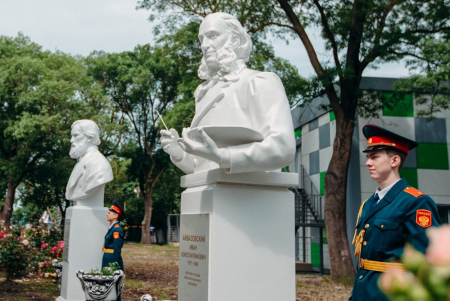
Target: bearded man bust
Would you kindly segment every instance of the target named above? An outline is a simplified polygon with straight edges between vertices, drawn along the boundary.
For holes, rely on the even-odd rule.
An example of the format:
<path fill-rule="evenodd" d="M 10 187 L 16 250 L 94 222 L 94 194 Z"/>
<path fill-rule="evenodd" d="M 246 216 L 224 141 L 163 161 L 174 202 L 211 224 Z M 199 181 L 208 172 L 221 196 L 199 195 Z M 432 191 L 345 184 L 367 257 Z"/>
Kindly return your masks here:
<path fill-rule="evenodd" d="M 104 191 L 104 184 L 113 180 L 113 176 L 111 166 L 105 157 L 99 152 L 98 147 L 100 143 L 99 133 L 99 129 L 96 123 L 90 120 L 78 120 L 71 125 L 71 147 L 69 155 L 72 159 L 76 159 L 77 163 L 74 168 L 69 179 L 66 189 L 66 199 L 76 201 L 88 200 L 101 190 Z M 98 205 L 103 206 L 103 192 L 102 194 L 101 201 Z"/>
<path fill-rule="evenodd" d="M 161 144 L 165 152 L 169 154 L 173 163 L 188 174 L 214 169 L 221 168 L 228 173 L 238 173 L 276 170 L 288 165 L 295 159 L 295 142 L 293 124 L 288 100 L 282 82 L 276 74 L 269 72 L 261 72 L 247 68 L 246 63 L 249 59 L 252 47 L 252 41 L 240 23 L 234 16 L 224 13 L 214 13 L 206 17 L 200 26 L 198 37 L 203 55 L 198 74 L 205 82 L 198 86 L 194 94 L 196 107 L 195 114 L 190 127 L 183 130 L 181 139 L 175 129 L 161 131 Z M 262 141 L 224 147 L 219 147 L 207 134 L 203 126 L 244 127 L 256 131 L 264 137 Z M 190 128 L 201 128 L 198 131 L 205 142 L 201 145 L 189 137 Z"/>

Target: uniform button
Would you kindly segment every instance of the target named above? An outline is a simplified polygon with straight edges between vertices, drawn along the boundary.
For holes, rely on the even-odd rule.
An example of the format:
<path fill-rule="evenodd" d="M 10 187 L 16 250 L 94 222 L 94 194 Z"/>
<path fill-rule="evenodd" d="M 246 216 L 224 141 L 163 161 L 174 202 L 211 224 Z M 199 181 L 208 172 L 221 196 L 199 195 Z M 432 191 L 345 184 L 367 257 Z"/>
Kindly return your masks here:
<path fill-rule="evenodd" d="M 363 244 L 365 247 L 367 245 L 367 241 L 364 241 Z"/>
<path fill-rule="evenodd" d="M 359 277 L 360 281 L 363 277 L 363 275 L 362 275 Z"/>
<path fill-rule="evenodd" d="M 384 227 L 384 225 L 381 225 L 382 230 Z"/>
<path fill-rule="evenodd" d="M 368 228 L 370 225 L 369 224 L 365 224 L 365 228 Z"/>

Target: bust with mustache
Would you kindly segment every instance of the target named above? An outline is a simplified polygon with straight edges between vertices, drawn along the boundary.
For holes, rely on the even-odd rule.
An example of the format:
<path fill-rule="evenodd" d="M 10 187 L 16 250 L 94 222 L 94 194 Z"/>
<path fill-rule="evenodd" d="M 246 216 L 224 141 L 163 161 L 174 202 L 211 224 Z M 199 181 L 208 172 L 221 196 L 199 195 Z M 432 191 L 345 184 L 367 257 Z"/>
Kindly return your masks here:
<path fill-rule="evenodd" d="M 77 163 L 74 168 L 69 179 L 66 189 L 66 199 L 74 201 L 80 201 L 89 199 L 101 191 L 104 192 L 104 185 L 113 179 L 112 169 L 108 161 L 99 151 L 97 146 L 100 144 L 99 129 L 96 123 L 90 120 L 78 120 L 71 125 L 71 147 L 69 155 L 72 159 L 76 159 Z M 103 193 L 100 201 L 98 205 L 103 206 Z"/>

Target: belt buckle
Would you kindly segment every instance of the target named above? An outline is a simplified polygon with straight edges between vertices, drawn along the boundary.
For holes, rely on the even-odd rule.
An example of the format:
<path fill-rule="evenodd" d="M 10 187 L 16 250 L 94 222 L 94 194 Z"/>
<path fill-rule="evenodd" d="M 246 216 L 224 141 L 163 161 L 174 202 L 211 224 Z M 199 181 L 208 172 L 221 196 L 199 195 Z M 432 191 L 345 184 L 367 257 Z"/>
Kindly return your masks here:
<path fill-rule="evenodd" d="M 364 267 L 364 259 L 360 258 L 359 259 L 359 268 L 363 269 Z"/>

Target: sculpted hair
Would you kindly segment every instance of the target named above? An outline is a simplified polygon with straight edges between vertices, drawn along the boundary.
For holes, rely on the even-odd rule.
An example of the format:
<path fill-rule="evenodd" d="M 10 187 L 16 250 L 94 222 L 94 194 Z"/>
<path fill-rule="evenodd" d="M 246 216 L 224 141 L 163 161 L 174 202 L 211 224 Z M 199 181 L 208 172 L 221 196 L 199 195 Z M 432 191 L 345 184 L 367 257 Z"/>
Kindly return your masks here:
<path fill-rule="evenodd" d="M 242 26 L 238 19 L 231 15 L 226 13 L 218 12 L 219 13 L 214 13 L 207 16 L 204 21 L 212 17 L 218 17 L 224 20 L 229 31 L 230 35 L 228 42 L 230 42 L 233 35 L 239 37 L 240 42 L 237 48 L 233 49 L 236 54 L 236 59 L 242 59 L 246 62 L 248 62 L 252 48 L 252 42 L 250 37 Z M 201 65 L 198 71 L 198 74 L 201 79 L 208 79 L 208 68 L 206 64 L 206 58 L 202 57 Z M 222 64 L 226 64 L 224 61 Z"/>
<path fill-rule="evenodd" d="M 94 122 L 91 120 L 84 119 L 86 120 L 78 120 L 73 123 L 71 127 L 71 130 L 75 125 L 79 125 L 81 130 L 84 135 L 90 138 L 93 138 L 92 143 L 97 146 L 100 144 L 99 131 L 98 125 Z"/>

